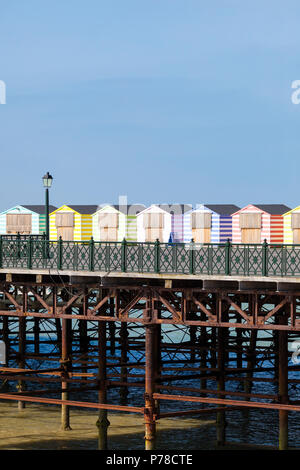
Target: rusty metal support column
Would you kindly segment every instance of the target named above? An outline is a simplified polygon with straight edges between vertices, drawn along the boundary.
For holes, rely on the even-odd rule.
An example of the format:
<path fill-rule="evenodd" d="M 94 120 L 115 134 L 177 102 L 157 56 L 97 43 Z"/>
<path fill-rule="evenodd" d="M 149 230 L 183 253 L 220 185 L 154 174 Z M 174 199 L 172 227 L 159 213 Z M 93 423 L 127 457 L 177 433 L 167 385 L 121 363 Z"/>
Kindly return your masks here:
<path fill-rule="evenodd" d="M 61 357 L 62 375 L 61 373 L 62 378 L 69 378 L 70 362 L 71 358 L 70 355 L 71 351 L 70 344 L 70 336 L 71 320 L 62 317 L 62 352 Z M 70 423 L 70 413 L 69 406 L 65 404 L 61 404 L 61 430 L 65 431 L 67 430 L 71 430 Z M 62 400 L 68 400 L 68 382 L 62 381 Z"/>
<path fill-rule="evenodd" d="M 201 347 L 200 352 L 200 358 L 201 358 L 200 362 L 201 368 L 205 369 L 207 366 L 207 358 L 208 342 L 207 327 L 201 325 L 200 330 L 200 337 L 199 339 Z M 206 389 L 207 385 L 207 382 L 206 378 L 202 378 L 200 382 L 201 386 L 200 384 L 201 389 Z M 203 313 L 201 316 L 203 321 L 205 321 L 206 317 L 207 316 Z M 201 374 L 206 375 L 206 371 L 201 371 Z M 202 395 L 205 396 L 205 394 Z"/>
<path fill-rule="evenodd" d="M 218 342 L 217 346 L 218 350 L 217 360 L 218 372 L 218 386 L 217 388 L 219 392 L 225 390 L 225 379 L 224 375 L 225 373 L 224 368 L 225 368 L 224 333 L 224 329 L 220 326 L 217 331 L 217 340 Z M 225 410 L 217 412 L 216 422 L 217 436 L 217 446 L 224 446 L 226 434 L 225 431 L 226 425 Z M 222 398 L 226 398 L 223 395 Z"/>
<path fill-rule="evenodd" d="M 9 358 L 9 352 L 10 348 L 9 339 L 9 317 L 5 315 L 5 316 L 2 317 L 3 325 L 3 333 L 2 331 L 3 336 L 3 340 L 5 344 L 6 348 L 6 360 L 5 364 L 6 368 L 8 366 Z"/>
<path fill-rule="evenodd" d="M 23 317 L 19 317 L 19 336 L 18 340 L 19 340 L 18 362 L 18 367 L 20 368 L 24 368 L 25 366 L 25 361 L 26 339 L 26 318 L 25 316 Z M 21 379 L 18 383 L 17 388 L 20 393 L 25 390 L 25 385 L 24 383 Z M 25 402 L 19 401 L 18 402 L 18 409 L 21 410 L 25 408 Z"/>
<path fill-rule="evenodd" d="M 253 374 L 256 362 L 256 348 L 257 334 L 257 330 L 252 329 L 250 332 L 249 348 L 246 354 L 247 358 L 247 369 L 246 377 L 244 383 L 244 389 L 245 393 L 251 393 L 252 385 L 253 381 L 251 379 L 253 378 Z M 250 400 L 250 398 L 246 396 L 245 400 Z"/>
<path fill-rule="evenodd" d="M 99 384 L 98 399 L 100 404 L 105 404 L 107 399 L 106 382 L 106 321 L 98 321 L 98 372 Z M 107 410 L 99 410 L 99 417 L 96 424 L 98 428 L 98 450 L 107 450 L 107 430 L 110 424 L 107 418 Z"/>
<path fill-rule="evenodd" d="M 34 334 L 34 350 L 35 354 L 38 354 L 40 350 L 40 336 L 39 338 L 40 329 L 39 325 L 40 319 L 37 317 L 35 317 L 34 320 L 34 328 L 33 326 Z"/>
<path fill-rule="evenodd" d="M 211 368 L 216 368 L 217 366 L 217 360 L 216 347 L 217 349 L 216 342 L 216 328 L 211 327 L 210 342 L 210 364 Z"/>
<path fill-rule="evenodd" d="M 197 327 L 193 325 L 192 324 L 189 328 L 190 338 L 190 343 L 191 347 L 190 352 L 190 358 L 191 362 L 195 362 L 196 354 L 196 348 L 195 350 L 196 342 L 196 333 Z"/>
<path fill-rule="evenodd" d="M 280 403 L 284 404 L 288 404 L 289 399 L 288 398 L 288 335 L 287 331 L 280 330 L 278 331 L 279 355 L 279 368 L 278 372 L 279 382 L 279 397 Z M 288 411 L 284 410 L 279 410 L 279 450 L 288 450 Z M 280 319 L 280 324 L 286 324 L 286 317 L 282 316 Z"/>
<path fill-rule="evenodd" d="M 128 331 L 127 322 L 121 322 L 120 333 L 121 355 L 121 364 L 126 364 L 128 359 L 128 335 L 129 337 Z M 127 404 L 128 388 L 127 386 L 121 386 L 120 389 L 120 394 L 121 402 L 122 406 Z M 127 383 L 127 367 L 125 366 L 121 366 L 121 382 L 123 383 Z"/>
<path fill-rule="evenodd" d="M 155 334 L 157 331 L 155 325 L 147 324 L 145 326 L 145 406 L 144 411 L 145 433 L 145 450 L 154 450 L 155 446 L 155 438 L 156 432 L 155 415 L 154 417 L 155 409 L 155 405 L 153 397 L 155 381 Z"/>
<path fill-rule="evenodd" d="M 236 351 L 237 349 L 236 356 L 236 364 L 237 368 L 242 368 L 243 364 L 243 332 L 242 328 L 236 328 Z M 241 323 L 241 318 L 240 314 L 237 314 L 236 323 Z M 241 309 L 242 307 L 241 302 L 237 302 L 237 304 Z"/>
<path fill-rule="evenodd" d="M 82 365 L 82 371 L 84 372 L 88 372 L 88 364 L 87 366 L 88 358 L 88 345 L 89 347 L 88 339 L 88 335 L 87 320 L 79 320 L 78 326 L 79 330 L 79 345 L 81 358 L 83 362 Z M 79 309 L 79 314 L 83 315 L 83 309 L 81 306 Z"/>

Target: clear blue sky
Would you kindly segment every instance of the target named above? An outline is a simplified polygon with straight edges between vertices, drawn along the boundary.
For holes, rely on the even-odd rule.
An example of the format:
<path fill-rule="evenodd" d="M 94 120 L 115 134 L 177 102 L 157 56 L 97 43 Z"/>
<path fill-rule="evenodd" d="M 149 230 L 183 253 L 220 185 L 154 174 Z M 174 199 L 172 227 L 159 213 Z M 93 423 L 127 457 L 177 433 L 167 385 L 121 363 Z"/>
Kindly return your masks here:
<path fill-rule="evenodd" d="M 0 210 L 21 203 L 43 203 L 44 194 L 40 177 L 49 170 L 55 178 L 50 201 L 55 204 L 116 202 L 119 195 L 127 195 L 130 202 L 234 203 L 241 206 L 250 203 L 284 203 L 293 206 L 300 204 L 300 107 L 291 103 L 291 82 L 300 78 L 300 1 L 252 0 L 243 1 L 155 0 L 93 0 L 81 1 L 0 0 L 0 79 L 7 83 L 7 105 L 0 105 L 0 145 L 1 167 Z"/>

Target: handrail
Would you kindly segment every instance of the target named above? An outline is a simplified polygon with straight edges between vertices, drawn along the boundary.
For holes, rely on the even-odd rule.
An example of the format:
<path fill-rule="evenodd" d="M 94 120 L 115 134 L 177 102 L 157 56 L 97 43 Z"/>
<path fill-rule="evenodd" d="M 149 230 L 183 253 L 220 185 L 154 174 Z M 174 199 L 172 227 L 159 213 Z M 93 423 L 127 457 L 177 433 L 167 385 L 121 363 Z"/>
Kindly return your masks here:
<path fill-rule="evenodd" d="M 124 240 L 120 242 L 99 242 L 92 239 L 87 241 L 64 241 L 60 238 L 56 241 L 48 241 L 43 237 L 36 238 L 32 237 L 11 239 L 1 235 L 0 240 L 0 268 L 51 269 L 95 272 L 94 271 L 138 273 L 202 274 L 231 276 L 236 275 L 259 276 L 300 276 L 300 245 L 290 244 L 268 244 L 265 239 L 264 244 L 240 244 L 232 243 L 228 240 L 224 243 L 197 243 L 192 240 L 190 243 L 162 243 L 157 240 L 153 242 L 131 242 Z"/>

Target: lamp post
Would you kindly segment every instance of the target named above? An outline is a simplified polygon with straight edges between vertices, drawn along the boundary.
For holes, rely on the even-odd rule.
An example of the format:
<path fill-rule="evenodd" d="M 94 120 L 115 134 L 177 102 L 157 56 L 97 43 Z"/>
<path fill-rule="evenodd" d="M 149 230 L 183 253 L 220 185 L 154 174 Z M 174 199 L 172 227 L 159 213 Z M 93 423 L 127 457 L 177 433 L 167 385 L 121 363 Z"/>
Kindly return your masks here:
<path fill-rule="evenodd" d="M 49 188 L 51 187 L 53 179 L 53 178 L 48 172 L 42 177 L 44 188 L 45 186 L 45 210 L 46 230 L 46 239 L 48 242 L 50 237 L 49 234 Z"/>

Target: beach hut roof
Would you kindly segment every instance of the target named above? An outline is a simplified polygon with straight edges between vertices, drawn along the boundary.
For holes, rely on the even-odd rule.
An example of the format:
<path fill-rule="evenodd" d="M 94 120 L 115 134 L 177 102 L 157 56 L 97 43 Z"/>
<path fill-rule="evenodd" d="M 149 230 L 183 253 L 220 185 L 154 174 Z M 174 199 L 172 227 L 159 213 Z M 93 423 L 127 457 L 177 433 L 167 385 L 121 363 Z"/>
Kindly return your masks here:
<path fill-rule="evenodd" d="M 23 205 L 21 206 L 33 212 L 35 212 L 39 214 L 45 214 L 45 205 Z M 49 205 L 49 213 L 54 211 L 58 208 L 54 206 L 52 206 L 54 205 Z"/>
<path fill-rule="evenodd" d="M 287 206 L 282 204 L 249 204 L 243 208 L 231 215 L 234 215 L 239 212 L 244 210 L 251 206 L 255 207 L 268 214 L 273 215 L 282 215 L 291 209 Z"/>
<path fill-rule="evenodd" d="M 281 215 L 290 210 L 291 209 L 287 206 L 282 204 L 254 204 L 255 206 L 264 211 L 272 215 Z"/>
<path fill-rule="evenodd" d="M 142 211 L 139 213 L 142 213 L 150 210 L 155 207 L 156 207 L 165 212 L 171 214 L 178 215 L 186 213 L 192 210 L 192 205 L 186 204 L 152 204 L 152 205 L 146 208 Z"/>
<path fill-rule="evenodd" d="M 283 214 L 283 215 L 287 215 L 294 212 L 294 211 L 298 211 L 296 212 L 300 211 L 300 206 L 298 206 L 294 208 L 289 210 L 289 211 Z"/>
<path fill-rule="evenodd" d="M 241 208 L 237 206 L 232 204 L 205 204 L 204 206 L 207 208 L 220 215 L 228 216 L 235 212 L 239 211 L 240 209 Z"/>
<path fill-rule="evenodd" d="M 65 205 L 60 207 L 60 208 L 65 206 L 70 208 L 76 212 L 80 214 L 92 214 L 97 210 L 98 206 L 99 205 L 81 205 L 65 204 Z"/>
<path fill-rule="evenodd" d="M 26 209 L 31 212 L 33 212 L 39 214 L 45 214 L 45 206 L 43 205 L 25 205 L 21 204 L 23 205 L 17 205 L 6 210 L 2 212 L 1 213 L 1 214 L 5 214 L 17 208 L 21 208 Z M 51 212 L 57 209 L 55 206 L 50 205 L 49 208 L 49 212 Z"/>
<path fill-rule="evenodd" d="M 104 204 L 105 205 L 100 205 L 98 206 L 96 211 L 94 212 L 97 212 L 106 208 L 113 208 L 118 211 L 126 215 L 136 215 L 144 210 L 145 210 L 146 206 L 141 204 L 122 205 Z"/>

